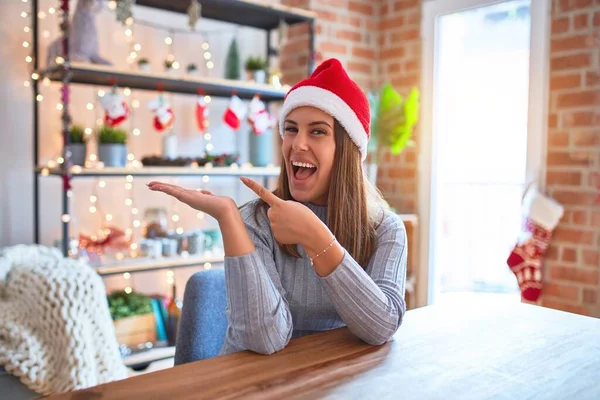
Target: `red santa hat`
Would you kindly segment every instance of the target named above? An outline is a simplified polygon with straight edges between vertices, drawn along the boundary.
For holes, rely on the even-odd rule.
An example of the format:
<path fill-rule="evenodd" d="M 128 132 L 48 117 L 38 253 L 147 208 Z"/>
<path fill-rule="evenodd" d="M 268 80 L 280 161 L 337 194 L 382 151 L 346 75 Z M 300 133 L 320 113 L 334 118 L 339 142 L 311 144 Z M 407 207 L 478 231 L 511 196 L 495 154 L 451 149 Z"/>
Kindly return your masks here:
<path fill-rule="evenodd" d="M 280 114 L 279 129 L 282 136 L 284 132 L 284 122 L 287 116 L 293 109 L 303 106 L 310 106 L 318 108 L 329 114 L 339 122 L 359 149 L 364 160 L 367 154 L 367 144 L 370 137 L 370 108 L 368 99 L 360 88 L 347 74 L 339 60 L 335 59 L 328 59 L 321 64 L 312 74 L 309 78 L 303 80 L 294 85 L 286 95 Z"/>

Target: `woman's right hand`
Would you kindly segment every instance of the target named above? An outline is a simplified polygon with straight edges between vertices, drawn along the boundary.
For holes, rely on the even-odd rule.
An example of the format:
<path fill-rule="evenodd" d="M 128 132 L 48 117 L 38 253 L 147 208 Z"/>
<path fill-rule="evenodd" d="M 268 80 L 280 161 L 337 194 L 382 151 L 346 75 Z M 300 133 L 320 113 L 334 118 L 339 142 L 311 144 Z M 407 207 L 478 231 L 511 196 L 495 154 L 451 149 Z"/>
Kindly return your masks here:
<path fill-rule="evenodd" d="M 225 219 L 240 213 L 239 212 L 236 203 L 232 198 L 224 196 L 218 196 L 206 190 L 200 190 L 186 189 L 179 186 L 161 182 L 153 181 L 148 184 L 149 190 L 162 192 L 171 196 L 197 210 L 208 214 L 220 222 Z"/>

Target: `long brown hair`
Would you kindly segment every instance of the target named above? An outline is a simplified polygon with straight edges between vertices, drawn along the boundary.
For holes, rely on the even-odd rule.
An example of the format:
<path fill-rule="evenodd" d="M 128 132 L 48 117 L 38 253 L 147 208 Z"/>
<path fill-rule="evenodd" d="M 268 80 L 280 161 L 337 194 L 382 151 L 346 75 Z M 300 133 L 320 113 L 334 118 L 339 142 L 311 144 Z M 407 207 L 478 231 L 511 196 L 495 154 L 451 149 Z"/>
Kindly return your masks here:
<path fill-rule="evenodd" d="M 345 129 L 334 119 L 334 134 L 336 145 L 333 168 L 328 193 L 327 225 L 338 241 L 362 267 L 366 268 L 371 257 L 376 247 L 376 230 L 383 217 L 383 210 L 387 205 L 380 193 L 365 176 L 363 171 L 360 152 L 357 146 L 353 143 Z M 293 200 L 290 190 L 285 162 L 282 162 L 281 171 L 277 188 L 272 193 L 284 200 Z M 281 250 L 289 256 L 299 258 L 300 256 L 296 245 L 292 245 L 277 243 Z M 258 224 L 258 210 L 267 208 L 268 204 L 261 200 L 255 210 L 255 217 Z"/>

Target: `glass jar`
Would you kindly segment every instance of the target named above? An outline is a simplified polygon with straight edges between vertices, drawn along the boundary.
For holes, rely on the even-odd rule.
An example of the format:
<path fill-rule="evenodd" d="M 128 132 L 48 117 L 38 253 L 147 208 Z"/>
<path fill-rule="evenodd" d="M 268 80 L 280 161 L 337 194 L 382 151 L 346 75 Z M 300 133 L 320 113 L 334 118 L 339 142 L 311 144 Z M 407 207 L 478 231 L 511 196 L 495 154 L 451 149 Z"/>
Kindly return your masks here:
<path fill-rule="evenodd" d="M 144 215 L 144 228 L 143 233 L 145 238 L 150 238 L 148 239 L 163 237 L 167 237 L 167 226 L 168 222 L 167 213 L 164 208 L 150 208 L 145 210 Z"/>

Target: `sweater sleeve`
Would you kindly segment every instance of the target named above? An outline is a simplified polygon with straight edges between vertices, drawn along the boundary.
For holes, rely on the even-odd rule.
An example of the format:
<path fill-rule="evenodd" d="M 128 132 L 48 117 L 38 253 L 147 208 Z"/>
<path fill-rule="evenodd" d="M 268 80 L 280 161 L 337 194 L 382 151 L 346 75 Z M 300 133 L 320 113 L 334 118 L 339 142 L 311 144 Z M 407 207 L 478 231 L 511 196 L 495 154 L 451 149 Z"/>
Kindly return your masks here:
<path fill-rule="evenodd" d="M 327 293 L 339 314 L 348 327 L 350 331 L 369 344 L 378 345 L 383 344 L 389 340 L 401 325 L 403 316 L 406 310 L 405 297 L 405 289 L 407 262 L 407 251 L 406 232 L 403 222 L 397 215 L 388 213 L 377 230 L 377 247 L 370 261 L 366 271 L 345 251 L 344 257 L 340 265 L 330 275 L 320 278 Z"/>
<path fill-rule="evenodd" d="M 238 351 L 249 350 L 263 354 L 271 354 L 284 348 L 291 338 L 293 329 L 292 318 L 276 268 L 273 253 L 274 244 L 267 219 L 263 212 L 259 213 L 260 228 L 256 223 L 254 216 L 254 203 L 241 209 L 246 227 L 256 249 L 251 253 L 235 257 L 225 257 L 225 272 L 227 289 L 227 303 L 226 312 L 228 320 L 228 326 L 224 345 L 220 354 L 225 354 Z"/>

